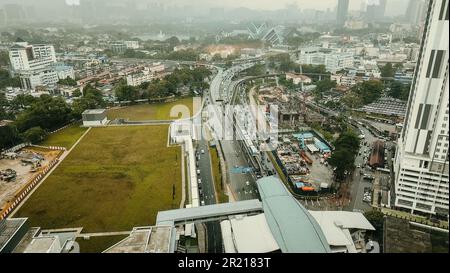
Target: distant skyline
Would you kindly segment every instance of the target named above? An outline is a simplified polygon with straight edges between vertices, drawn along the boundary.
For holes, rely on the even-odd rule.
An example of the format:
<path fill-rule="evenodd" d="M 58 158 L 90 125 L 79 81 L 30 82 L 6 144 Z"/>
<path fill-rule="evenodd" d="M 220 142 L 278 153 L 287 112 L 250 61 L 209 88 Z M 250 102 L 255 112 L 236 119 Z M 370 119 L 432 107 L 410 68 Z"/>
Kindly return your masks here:
<path fill-rule="evenodd" d="M 291 4 L 297 5 L 298 9 L 317 9 L 324 10 L 329 9 L 333 10 L 337 6 L 338 0 L 318 0 L 314 1 L 308 0 L 227 0 L 219 2 L 212 0 L 195 0 L 188 3 L 184 0 L 166 0 L 158 2 L 171 2 L 179 4 L 185 3 L 189 5 L 193 5 L 198 2 L 199 4 L 216 6 L 231 7 L 243 7 L 255 9 L 262 9 L 266 10 L 281 9 Z M 403 15 L 408 4 L 409 0 L 387 0 L 386 16 Z M 380 0 L 350 0 L 349 10 L 360 10 L 362 3 L 365 2 L 368 4 L 377 4 Z"/>
<path fill-rule="evenodd" d="M 226 0 L 222 1 L 212 0 L 131 0 L 110 0 L 106 3 L 122 3 L 122 5 L 127 5 L 130 3 L 143 4 L 148 3 L 175 4 L 179 6 L 191 6 L 198 5 L 204 8 L 222 6 L 220 7 L 235 8 L 240 7 L 263 10 L 274 10 L 286 8 L 289 5 L 296 5 L 300 9 L 304 9 L 333 10 L 337 5 L 338 0 L 261 0 Z M 34 5 L 55 5 L 60 6 L 65 4 L 70 5 L 83 5 L 83 3 L 101 2 L 105 3 L 105 0 L 20 0 L 0 0 L 0 5 L 13 3 L 17 4 Z M 387 0 L 386 16 L 391 16 L 402 15 L 406 10 L 409 0 Z M 363 2 L 370 4 L 376 3 L 380 0 L 350 0 L 349 10 L 360 10 Z"/>

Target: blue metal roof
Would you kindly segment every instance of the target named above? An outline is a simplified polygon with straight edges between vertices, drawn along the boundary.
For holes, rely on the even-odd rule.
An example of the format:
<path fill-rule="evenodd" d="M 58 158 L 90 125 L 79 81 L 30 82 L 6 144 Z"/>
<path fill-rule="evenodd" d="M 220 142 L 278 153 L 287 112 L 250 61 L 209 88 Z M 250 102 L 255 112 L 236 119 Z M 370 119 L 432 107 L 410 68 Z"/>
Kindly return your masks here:
<path fill-rule="evenodd" d="M 320 227 L 316 221 L 311 215 L 288 191 L 283 184 L 282 181 L 275 177 L 266 177 L 257 181 L 258 189 L 260 193 L 267 222 L 271 230 L 274 237 L 281 249 L 285 253 L 326 253 L 330 252 L 330 248 L 324 235 Z"/>

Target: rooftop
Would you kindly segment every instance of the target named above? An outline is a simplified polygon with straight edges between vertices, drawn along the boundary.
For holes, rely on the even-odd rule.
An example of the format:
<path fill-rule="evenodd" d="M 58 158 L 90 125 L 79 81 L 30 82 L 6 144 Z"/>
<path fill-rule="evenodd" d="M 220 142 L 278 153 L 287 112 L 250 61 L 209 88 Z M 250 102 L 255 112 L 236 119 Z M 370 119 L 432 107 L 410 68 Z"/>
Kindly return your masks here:
<path fill-rule="evenodd" d="M 234 249 L 238 253 L 267 253 L 279 250 L 279 246 L 274 238 L 263 214 L 260 214 L 252 216 L 245 216 L 235 217 L 229 220 L 221 222 L 222 230 L 226 229 L 226 233 L 230 236 L 224 236 L 225 253 L 235 253 Z M 255 227 L 259 227 L 256 230 Z"/>
<path fill-rule="evenodd" d="M 126 238 L 113 246 L 104 251 L 103 253 L 170 253 L 174 251 L 171 246 L 173 241 L 175 238 L 175 228 L 172 226 L 154 226 L 148 227 L 134 228 L 130 235 Z"/>
<path fill-rule="evenodd" d="M 12 219 L 8 218 L 0 221 L 0 251 L 1 253 L 3 249 L 10 241 L 19 230 L 26 222 L 28 218 L 14 218 Z"/>
<path fill-rule="evenodd" d="M 311 215 L 316 219 L 323 231 L 328 242 L 332 246 L 344 246 L 353 245 L 352 237 L 348 237 L 349 229 L 372 230 L 376 230 L 365 217 L 362 213 L 357 212 L 339 211 L 310 211 Z"/>
<path fill-rule="evenodd" d="M 266 177 L 257 181 L 258 189 L 260 193 L 263 204 L 264 213 L 268 224 L 272 233 L 280 248 L 285 253 L 326 253 L 330 252 L 330 248 L 324 235 L 320 227 L 314 218 L 288 191 L 280 180 L 274 177 Z"/>
<path fill-rule="evenodd" d="M 87 110 L 86 110 L 82 113 L 85 114 L 102 114 L 107 110 L 103 109 L 89 109 Z"/>

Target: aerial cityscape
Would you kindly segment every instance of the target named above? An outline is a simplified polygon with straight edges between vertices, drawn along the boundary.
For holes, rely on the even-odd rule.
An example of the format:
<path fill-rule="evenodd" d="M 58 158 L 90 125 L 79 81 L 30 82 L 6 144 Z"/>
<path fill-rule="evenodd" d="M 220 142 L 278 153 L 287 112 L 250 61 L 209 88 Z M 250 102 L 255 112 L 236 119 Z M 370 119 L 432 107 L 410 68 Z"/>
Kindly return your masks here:
<path fill-rule="evenodd" d="M 172 253 L 258 254 L 279 253 L 449 253 L 449 0 L 341 0 L 243 1 L 112 0 L 0 0 L 0 258 L 3 253 Z M 216 265 L 212 261 L 196 264 L 186 258 L 178 266 L 210 269 Z M 269 268 L 271 260 L 245 260 L 245 267 Z M 231 262 L 221 267 L 243 267 Z"/>

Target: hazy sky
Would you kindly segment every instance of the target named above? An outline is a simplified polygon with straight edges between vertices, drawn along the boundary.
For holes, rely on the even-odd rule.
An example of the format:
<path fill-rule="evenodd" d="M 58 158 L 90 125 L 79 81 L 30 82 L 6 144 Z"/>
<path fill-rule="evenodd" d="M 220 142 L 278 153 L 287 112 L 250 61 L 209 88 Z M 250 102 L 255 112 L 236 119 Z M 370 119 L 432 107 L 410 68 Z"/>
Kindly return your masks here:
<path fill-rule="evenodd" d="M 111 2 L 119 2 L 124 3 L 128 2 L 145 3 L 157 2 L 166 4 L 171 3 L 175 3 L 181 5 L 189 5 L 191 6 L 197 4 L 203 7 L 217 6 L 232 7 L 245 7 L 255 9 L 266 9 L 264 10 L 280 9 L 285 7 L 289 4 L 296 4 L 299 9 L 317 9 L 326 10 L 327 8 L 334 9 L 337 5 L 338 0 L 108 0 Z M 72 5 L 83 4 L 83 2 L 97 2 L 95 1 L 105 2 L 105 0 L 0 0 L 0 6 L 5 3 L 13 3 L 32 4 L 36 5 L 38 2 L 40 5 L 44 4 L 51 5 L 51 3 L 57 3 L 61 4 L 66 3 Z M 387 0 L 387 6 L 386 15 L 399 15 L 404 13 L 406 9 L 409 0 Z M 350 10 L 359 10 L 363 1 L 371 3 L 380 1 L 378 0 L 350 0 Z"/>
<path fill-rule="evenodd" d="M 189 2 L 190 4 L 199 3 L 207 3 L 211 5 L 220 6 L 236 7 L 239 6 L 257 9 L 279 9 L 284 7 L 289 4 L 297 4 L 298 8 L 303 9 L 311 8 L 324 10 L 328 8 L 332 9 L 336 7 L 338 0 L 224 0 L 220 1 L 214 0 L 171 0 L 178 3 L 185 3 Z M 407 4 L 410 0 L 387 0 L 387 4 L 386 15 L 395 15 L 402 14 L 405 12 Z M 363 1 L 367 3 L 378 3 L 378 0 L 350 0 L 350 10 L 359 10 Z"/>

